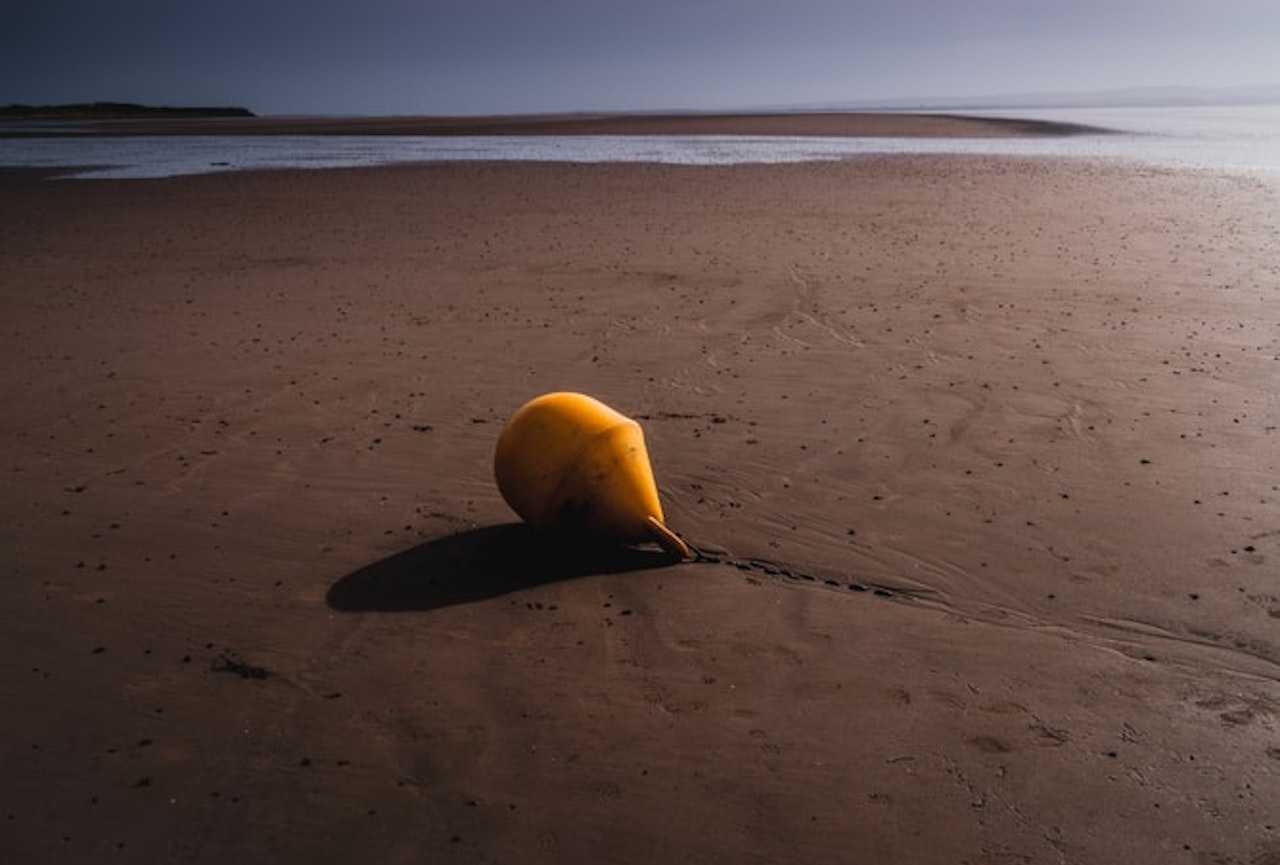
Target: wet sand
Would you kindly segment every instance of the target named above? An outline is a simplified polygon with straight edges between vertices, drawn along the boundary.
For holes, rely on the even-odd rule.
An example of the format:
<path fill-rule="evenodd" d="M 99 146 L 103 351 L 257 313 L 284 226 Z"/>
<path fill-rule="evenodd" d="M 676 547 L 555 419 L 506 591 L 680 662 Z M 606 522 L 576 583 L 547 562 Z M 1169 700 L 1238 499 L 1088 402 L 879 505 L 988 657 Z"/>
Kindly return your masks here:
<path fill-rule="evenodd" d="M 956 157 L 887 157 L 808 165 L 735 167 L 464 165 L 49 183 L 26 171 L 0 175 L 0 323 L 4 338 L 0 551 L 9 593 L 3 608 L 3 842 L 9 862 L 567 862 L 1274 863 L 1280 860 L 1280 398 L 1280 191 L 1251 179 L 1087 163 Z M 587 390 L 643 421 L 671 524 L 721 562 L 669 565 L 654 551 L 593 553 L 535 539 L 514 524 L 490 477 L 499 424 L 527 397 L 553 388 Z"/>
<path fill-rule="evenodd" d="M 978 117 L 940 113 L 830 112 L 789 112 L 783 113 L 727 114 L 685 113 L 458 116 L 344 117 L 163 118 L 77 121 L 47 124 L 18 121 L 7 128 L 0 122 L 0 137 L 34 137 L 172 135 L 414 135 L 437 136 L 519 135 L 703 135 L 897 137 L 917 138 L 954 137 L 980 138 L 1096 134 L 1107 130 L 1078 124 L 1032 119 Z"/>

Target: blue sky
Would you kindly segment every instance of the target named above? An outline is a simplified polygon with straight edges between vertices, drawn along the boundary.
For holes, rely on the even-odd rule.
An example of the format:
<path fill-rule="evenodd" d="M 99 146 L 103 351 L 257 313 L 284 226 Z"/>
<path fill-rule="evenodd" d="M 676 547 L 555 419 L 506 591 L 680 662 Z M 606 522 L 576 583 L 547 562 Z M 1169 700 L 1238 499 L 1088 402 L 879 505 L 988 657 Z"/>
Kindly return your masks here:
<path fill-rule="evenodd" d="M 607 109 L 719 108 L 945 97 L 1162 85 L 1221 86 L 1280 83 L 1280 0 L 967 0 L 794 0 L 787 2 L 704 0 L 621 2 L 574 0 L 476 0 L 472 2 L 229 0 L 215 4 L 149 0 L 95 2 L 44 0 L 6 10 L 0 34 L 0 102 L 53 102 L 103 99 L 175 104 L 241 104 L 263 113 L 470 113 Z"/>

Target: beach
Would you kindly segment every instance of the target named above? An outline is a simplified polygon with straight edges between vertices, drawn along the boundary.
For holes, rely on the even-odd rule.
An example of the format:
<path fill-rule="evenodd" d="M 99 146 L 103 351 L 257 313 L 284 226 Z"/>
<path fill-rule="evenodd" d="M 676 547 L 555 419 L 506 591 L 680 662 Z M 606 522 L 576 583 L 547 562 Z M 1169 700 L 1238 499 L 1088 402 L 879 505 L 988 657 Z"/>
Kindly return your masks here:
<path fill-rule="evenodd" d="M 49 181 L 35 171 L 0 171 L 0 319 L 4 342 L 0 549 L 10 591 L 3 615 L 5 859 L 16 862 L 569 862 L 1280 863 L 1280 396 L 1280 187 L 1255 177 L 1083 160 L 897 155 L 803 164 L 708 167 L 482 163 L 239 173 L 139 181 Z M 524 532 L 493 485 L 492 450 L 504 420 L 528 398 L 553 389 L 589 392 L 642 423 L 670 525 L 713 560 L 673 565 L 654 550 L 586 552 Z"/>

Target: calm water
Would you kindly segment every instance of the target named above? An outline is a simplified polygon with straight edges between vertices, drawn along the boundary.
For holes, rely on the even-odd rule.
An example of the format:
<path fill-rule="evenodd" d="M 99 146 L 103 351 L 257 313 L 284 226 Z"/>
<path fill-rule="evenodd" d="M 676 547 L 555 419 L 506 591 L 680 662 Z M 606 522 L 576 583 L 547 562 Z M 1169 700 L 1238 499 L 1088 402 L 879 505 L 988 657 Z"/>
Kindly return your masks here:
<path fill-rule="evenodd" d="M 242 137 L 230 136 L 0 139 L 0 165 L 34 167 L 94 166 L 71 176 L 89 178 L 146 178 L 252 169 L 353 167 L 418 162 L 465 161 L 636 162 L 699 165 L 796 162 L 838 159 L 867 154 L 983 154 L 1121 159 L 1168 166 L 1280 175 L 1280 105 L 1212 108 L 1016 110 L 966 113 L 1070 121 L 1121 130 L 1124 134 L 1055 138 L 955 139 L 894 139 L 721 136 L 698 137 L 664 136 L 520 136 L 516 137 L 304 136 Z"/>

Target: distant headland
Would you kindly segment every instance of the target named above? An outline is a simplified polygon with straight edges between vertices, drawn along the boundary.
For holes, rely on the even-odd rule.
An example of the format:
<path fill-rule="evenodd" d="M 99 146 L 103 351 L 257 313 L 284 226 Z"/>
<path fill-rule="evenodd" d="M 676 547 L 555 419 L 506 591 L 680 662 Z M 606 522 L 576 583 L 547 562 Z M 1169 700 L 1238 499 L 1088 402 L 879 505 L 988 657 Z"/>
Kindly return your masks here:
<path fill-rule="evenodd" d="M 75 119 L 194 118 L 223 117 L 248 118 L 257 116 L 251 111 L 242 107 L 193 107 L 151 106 L 133 103 L 111 102 L 94 102 L 51 105 L 37 105 L 15 104 L 0 106 L 0 119 Z"/>

